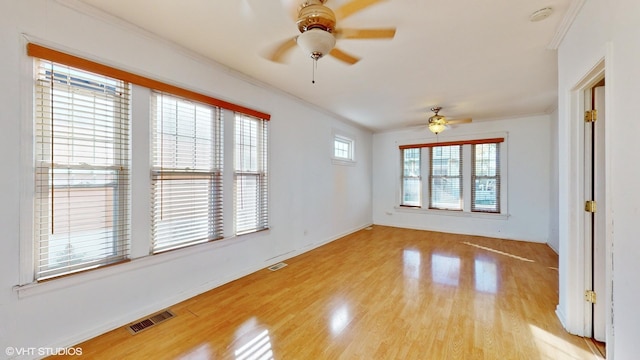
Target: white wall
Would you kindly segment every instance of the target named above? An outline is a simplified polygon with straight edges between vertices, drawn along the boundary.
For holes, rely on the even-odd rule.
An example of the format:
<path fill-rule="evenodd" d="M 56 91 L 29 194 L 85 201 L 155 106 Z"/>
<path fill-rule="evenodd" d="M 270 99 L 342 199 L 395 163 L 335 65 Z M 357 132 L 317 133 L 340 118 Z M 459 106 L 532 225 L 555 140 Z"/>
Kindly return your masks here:
<path fill-rule="evenodd" d="M 550 132 L 550 115 L 491 121 L 479 121 L 447 130 L 438 137 L 443 142 L 456 137 L 490 138 L 497 133 L 507 133 L 507 175 L 501 179 L 507 186 L 508 217 L 472 216 L 457 216 L 433 212 L 412 212 L 408 210 L 399 210 L 400 158 L 399 145 L 414 143 L 432 142 L 436 137 L 425 128 L 412 129 L 374 134 L 373 141 L 373 222 L 377 224 L 463 234 L 467 234 L 546 243 L 549 235 L 550 191 L 551 187 L 550 180 L 551 169 L 549 165 L 551 137 Z"/>
<path fill-rule="evenodd" d="M 637 189 L 640 179 L 640 168 L 637 163 L 640 146 L 640 122 L 637 117 L 640 112 L 640 72 L 640 3 L 636 0 L 588 0 L 584 5 L 559 49 L 559 130 L 560 279 L 560 302 L 557 313 L 571 332 L 580 333 L 583 329 L 582 313 L 584 285 L 580 281 L 583 268 L 581 259 L 578 218 L 581 214 L 581 200 L 574 189 L 579 178 L 576 172 L 576 161 L 580 150 L 577 139 L 577 120 L 572 115 L 572 106 L 576 106 L 572 90 L 597 63 L 605 59 L 606 93 L 606 143 L 607 183 L 609 247 L 613 252 L 613 297 L 604 299 L 613 303 L 613 332 L 607 333 L 607 352 L 609 358 L 624 359 L 635 359 L 640 351 L 640 312 L 636 303 L 640 296 L 640 260 L 640 239 L 638 235 L 638 217 L 640 213 L 640 193 Z"/>
<path fill-rule="evenodd" d="M 11 347 L 69 346 L 204 291 L 357 230 L 371 223 L 371 133 L 319 111 L 277 91 L 246 80 L 231 71 L 148 35 L 113 22 L 84 15 L 53 0 L 3 0 L 0 4 L 0 66 L 3 70 L 0 88 L 0 161 L 3 171 L 0 184 L 0 349 Z M 270 185 L 270 216 L 271 230 L 134 260 L 128 263 L 30 286 L 17 290 L 13 287 L 21 283 L 21 255 L 28 260 L 31 254 L 20 254 L 20 240 L 30 241 L 28 233 L 32 223 L 31 213 L 20 208 L 33 199 L 33 185 L 25 180 L 32 171 L 33 162 L 30 157 L 31 137 L 32 60 L 26 56 L 24 33 L 36 42 L 126 70 L 254 108 L 271 114 Z M 333 165 L 331 161 L 332 134 L 335 129 L 355 136 L 357 161 L 354 167 Z M 149 234 L 147 227 L 134 222 L 132 234 Z M 143 206 L 133 216 L 144 219 L 149 210 Z M 228 235 L 231 218 L 227 217 L 224 224 Z M 231 202 L 226 202 L 224 214 L 229 214 Z"/>

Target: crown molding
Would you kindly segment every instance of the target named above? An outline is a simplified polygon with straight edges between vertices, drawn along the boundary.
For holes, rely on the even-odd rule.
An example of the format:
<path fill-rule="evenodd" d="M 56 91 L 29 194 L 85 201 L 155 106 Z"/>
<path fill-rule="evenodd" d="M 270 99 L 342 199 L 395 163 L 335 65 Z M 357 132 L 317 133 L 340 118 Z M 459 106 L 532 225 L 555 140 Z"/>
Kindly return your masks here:
<path fill-rule="evenodd" d="M 565 36 L 569 30 L 586 0 L 573 0 L 570 4 L 568 9 L 564 16 L 553 37 L 549 44 L 547 45 L 547 49 L 552 50 L 557 50 L 562 42 Z"/>

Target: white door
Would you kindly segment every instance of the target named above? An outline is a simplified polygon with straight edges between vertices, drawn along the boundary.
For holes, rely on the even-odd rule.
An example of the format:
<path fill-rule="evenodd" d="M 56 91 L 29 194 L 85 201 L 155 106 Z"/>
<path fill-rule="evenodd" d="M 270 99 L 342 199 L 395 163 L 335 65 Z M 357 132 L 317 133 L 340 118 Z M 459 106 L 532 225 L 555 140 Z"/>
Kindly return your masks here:
<path fill-rule="evenodd" d="M 604 139 L 605 124 L 604 95 L 604 86 L 598 86 L 585 91 L 585 106 L 586 110 L 596 109 L 598 119 L 594 122 L 585 122 L 584 141 L 585 146 L 584 151 L 584 195 L 585 201 L 592 200 L 596 202 L 596 213 L 585 212 L 585 264 L 587 264 L 588 272 L 586 288 L 596 292 L 596 302 L 591 305 L 587 321 L 591 326 L 592 337 L 599 341 L 605 342 L 606 334 L 606 304 L 605 227 L 605 212 Z"/>
<path fill-rule="evenodd" d="M 597 295 L 597 299 L 593 311 L 593 322 L 594 338 L 599 341 L 605 342 L 606 336 L 606 300 L 606 270 L 605 239 L 606 235 L 605 228 L 605 170 L 604 166 L 605 158 L 604 148 L 605 118 L 605 86 L 594 87 L 593 98 L 593 103 L 598 115 L 598 120 L 594 123 L 593 152 L 594 156 L 593 179 L 594 199 L 597 205 L 597 210 L 594 215 L 593 224 L 593 288 Z"/>

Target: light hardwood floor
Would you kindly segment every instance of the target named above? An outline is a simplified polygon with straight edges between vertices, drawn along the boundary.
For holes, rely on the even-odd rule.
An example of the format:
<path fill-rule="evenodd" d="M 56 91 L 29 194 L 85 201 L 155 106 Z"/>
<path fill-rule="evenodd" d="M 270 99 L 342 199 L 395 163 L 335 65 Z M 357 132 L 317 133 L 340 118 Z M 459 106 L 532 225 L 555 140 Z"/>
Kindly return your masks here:
<path fill-rule="evenodd" d="M 100 359 L 446 359 L 597 359 L 584 339 L 565 333 L 554 312 L 558 299 L 558 257 L 547 245 L 386 227 L 374 226 L 372 230 L 362 230 L 287 261 L 288 266 L 274 272 L 265 269 L 171 307 L 176 317 L 133 336 L 122 327 L 81 344 L 83 358 Z"/>

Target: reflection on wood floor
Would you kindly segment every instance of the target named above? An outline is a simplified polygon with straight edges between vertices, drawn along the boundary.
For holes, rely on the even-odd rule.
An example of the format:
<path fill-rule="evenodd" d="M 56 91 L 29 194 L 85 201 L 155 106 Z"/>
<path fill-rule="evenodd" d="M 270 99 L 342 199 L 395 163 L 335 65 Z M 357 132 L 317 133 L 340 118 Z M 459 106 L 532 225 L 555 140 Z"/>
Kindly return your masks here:
<path fill-rule="evenodd" d="M 554 312 L 558 299 L 558 257 L 547 245 L 532 243 L 376 226 L 371 230 L 363 230 L 286 261 L 289 265 L 277 271 L 263 270 L 173 306 L 176 317 L 133 336 L 122 327 L 81 344 L 85 358 L 125 359 L 457 359 L 596 359 L 584 339 L 565 333 Z"/>

